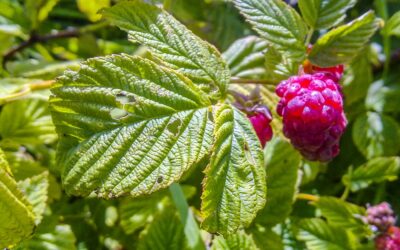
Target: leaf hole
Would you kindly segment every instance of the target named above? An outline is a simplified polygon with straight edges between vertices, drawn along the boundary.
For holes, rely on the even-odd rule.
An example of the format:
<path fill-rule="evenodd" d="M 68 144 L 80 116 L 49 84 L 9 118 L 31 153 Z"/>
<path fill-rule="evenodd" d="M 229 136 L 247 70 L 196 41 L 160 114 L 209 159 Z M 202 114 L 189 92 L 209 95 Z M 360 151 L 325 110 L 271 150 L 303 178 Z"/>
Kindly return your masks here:
<path fill-rule="evenodd" d="M 168 124 L 167 129 L 169 132 L 176 136 L 179 134 L 182 123 L 183 122 L 179 119 L 177 119 L 172 122 Z"/>

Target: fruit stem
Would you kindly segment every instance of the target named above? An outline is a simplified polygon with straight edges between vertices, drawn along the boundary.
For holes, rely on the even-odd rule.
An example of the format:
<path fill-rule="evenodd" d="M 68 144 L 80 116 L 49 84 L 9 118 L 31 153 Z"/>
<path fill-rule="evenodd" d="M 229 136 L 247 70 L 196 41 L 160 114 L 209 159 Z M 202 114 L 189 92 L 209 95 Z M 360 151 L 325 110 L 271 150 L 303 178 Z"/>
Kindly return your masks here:
<path fill-rule="evenodd" d="M 17 92 L 4 96 L 5 97 L 0 97 L 0 105 L 14 101 L 22 98 L 28 95 L 33 91 L 47 89 L 51 87 L 54 83 L 56 81 L 52 80 L 48 80 L 46 81 L 39 82 L 24 84 Z"/>
<path fill-rule="evenodd" d="M 306 200 L 310 201 L 315 202 L 319 200 L 319 197 L 314 195 L 302 193 L 298 193 L 300 194 L 297 194 L 296 199 L 302 200 Z"/>
<path fill-rule="evenodd" d="M 268 80 L 260 79 L 247 79 L 235 78 L 231 78 L 230 82 L 234 84 L 258 84 L 271 85 L 275 86 L 277 84 L 273 82 Z"/>

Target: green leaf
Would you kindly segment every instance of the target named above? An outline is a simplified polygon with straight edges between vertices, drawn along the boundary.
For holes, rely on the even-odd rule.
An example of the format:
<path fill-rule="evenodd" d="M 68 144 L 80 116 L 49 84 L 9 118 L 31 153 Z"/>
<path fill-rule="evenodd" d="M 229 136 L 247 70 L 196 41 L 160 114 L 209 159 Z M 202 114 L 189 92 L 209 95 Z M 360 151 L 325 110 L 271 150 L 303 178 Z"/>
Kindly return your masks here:
<path fill-rule="evenodd" d="M 212 99 L 218 100 L 225 96 L 230 78 L 229 70 L 219 53 L 213 46 L 207 43 L 196 36 L 184 26 L 166 12 L 155 6 L 144 3 L 140 1 L 123 2 L 116 5 L 104 12 L 104 17 L 108 18 L 113 23 L 122 29 L 127 30 L 131 41 L 140 43 L 148 47 L 155 57 L 163 61 L 162 63 L 173 69 L 178 70 L 198 85 L 203 92 L 210 95 Z"/>
<path fill-rule="evenodd" d="M 263 39 L 267 40 L 270 44 L 280 52 L 287 55 L 299 62 L 303 60 L 306 52 L 305 41 L 307 33 L 307 27 L 306 25 L 298 13 L 290 6 L 281 0 L 234 0 L 235 5 L 239 9 L 246 19 L 260 35 Z"/>
<path fill-rule="evenodd" d="M 383 30 L 382 31 L 384 35 L 395 36 L 396 36 L 400 37 L 400 11 L 398 11 L 388 20 Z"/>
<path fill-rule="evenodd" d="M 202 204 L 201 209 L 204 220 L 202 224 L 203 228 L 210 232 L 220 232 L 224 234 L 228 234 L 237 231 L 239 228 L 248 226 L 265 203 L 266 189 L 266 181 L 263 156 L 260 143 L 249 121 L 245 115 L 234 108 L 225 104 L 218 107 L 214 114 L 215 126 L 214 135 L 215 139 L 211 161 L 204 172 L 206 176 L 203 182 Z"/>
<path fill-rule="evenodd" d="M 50 12 L 53 8 L 59 1 L 60 0 L 26 0 L 25 3 L 26 13 L 29 18 L 31 25 L 31 29 L 33 30 L 37 29 L 39 25 L 42 21 L 46 20 Z"/>
<path fill-rule="evenodd" d="M 0 135 L 2 139 L 2 144 L 48 144 L 54 142 L 57 138 L 48 107 L 48 103 L 45 101 L 37 99 L 25 99 L 27 100 L 22 100 L 11 103 L 4 106 L 0 114 Z"/>
<path fill-rule="evenodd" d="M 348 233 L 345 228 L 341 228 L 329 226 L 326 222 L 321 219 L 314 218 L 312 219 L 303 219 L 300 223 L 300 232 L 298 236 L 299 240 L 305 241 L 308 250 L 348 250 L 355 249 L 355 240 L 352 234 Z"/>
<path fill-rule="evenodd" d="M 0 229 L 0 249 L 9 248 L 30 236 L 34 228 L 34 216 L 31 205 L 23 194 L 18 188 L 17 184 L 8 171 L 9 167 L 2 151 L 0 149 L 0 222 L 1 220 Z"/>
<path fill-rule="evenodd" d="M 226 61 L 231 71 L 231 75 L 236 77 L 249 79 L 252 78 L 261 79 L 265 77 L 265 68 L 264 64 L 265 62 L 264 53 L 267 48 L 267 42 L 255 36 L 249 36 L 235 41 L 222 55 Z"/>
<path fill-rule="evenodd" d="M 288 78 L 291 76 L 296 75 L 298 71 L 298 63 L 295 63 L 292 59 L 287 57 L 279 52 L 270 45 L 265 53 L 265 56 L 266 79 L 267 79 L 278 84 L 279 82 Z"/>
<path fill-rule="evenodd" d="M 157 192 L 149 196 L 143 197 L 139 197 L 133 200 L 128 198 L 122 200 L 119 208 L 120 220 L 121 226 L 127 234 L 131 234 L 140 228 L 145 226 L 154 219 L 154 215 L 162 208 L 166 201 L 167 197 L 164 192 Z"/>
<path fill-rule="evenodd" d="M 41 222 L 43 214 L 46 208 L 48 198 L 49 180 L 49 172 L 45 172 L 41 174 L 24 180 L 19 182 L 18 186 L 22 192 L 26 195 L 27 199 L 33 208 L 33 212 L 35 215 L 35 224 L 37 225 Z"/>
<path fill-rule="evenodd" d="M 343 90 L 345 94 L 345 104 L 348 106 L 358 101 L 363 99 L 366 95 L 369 87 L 373 80 L 372 66 L 370 62 L 371 55 L 367 46 L 362 51 L 358 56 L 354 58 L 352 62 L 346 68 L 345 75 L 343 78 Z"/>
<path fill-rule="evenodd" d="M 309 25 L 315 29 L 328 29 L 341 23 L 345 19 L 346 15 L 346 11 L 351 8 L 356 4 L 357 0 L 299 0 L 298 4 L 301 11 L 302 15 L 307 23 Z"/>
<path fill-rule="evenodd" d="M 355 192 L 359 190 L 363 189 L 367 187 L 373 183 L 377 183 L 385 181 L 392 181 L 396 180 L 399 173 L 400 167 L 400 157 L 379 157 L 373 159 L 362 165 L 353 171 L 343 176 L 342 181 L 346 186 L 350 187 L 351 191 Z"/>
<path fill-rule="evenodd" d="M 221 235 L 215 237 L 212 242 L 211 250 L 237 250 L 250 249 L 255 250 L 259 249 L 255 243 L 251 235 L 247 234 L 243 231 L 238 231 L 237 233 L 228 235 L 229 236 L 224 237 Z"/>
<path fill-rule="evenodd" d="M 309 58 L 313 64 L 323 67 L 335 66 L 339 64 L 349 63 L 361 51 L 380 25 L 380 19 L 375 18 L 374 12 L 370 11 L 360 17 L 349 23 L 338 27 L 328 32 L 317 40 L 312 49 Z"/>
<path fill-rule="evenodd" d="M 54 249 L 61 250 L 75 250 L 77 249 L 75 244 L 76 240 L 75 236 L 72 231 L 70 226 L 65 224 L 58 225 L 54 225 L 54 227 L 48 228 L 51 230 L 42 230 L 39 228 L 38 232 L 34 235 L 32 239 L 25 241 L 16 248 L 18 250 L 56 250 Z"/>
<path fill-rule="evenodd" d="M 400 144 L 398 143 L 400 140 L 400 127 L 396 121 L 391 117 L 373 112 L 369 112 L 362 115 L 357 118 L 354 124 L 352 132 L 353 140 L 356 146 L 365 157 L 369 159 L 381 156 L 392 156 L 397 154 L 400 149 Z"/>
<path fill-rule="evenodd" d="M 184 234 L 183 227 L 177 215 L 173 209 L 170 208 L 165 210 L 162 214 L 158 215 L 150 225 L 145 230 L 140 233 L 139 239 L 138 250 L 178 250 L 185 249 L 186 244 L 186 240 Z"/>
<path fill-rule="evenodd" d="M 112 198 L 130 193 L 133 197 L 151 193 L 166 187 L 181 178 L 182 174 L 208 155 L 211 147 L 213 127 L 210 102 L 189 79 L 176 72 L 139 57 L 124 55 L 115 55 L 90 59 L 76 72 L 67 72 L 52 89 L 53 95 L 50 100 L 53 119 L 60 137 L 60 143 L 58 149 L 59 164 L 63 167 L 63 182 L 65 190 L 70 194 L 86 196 L 92 193 L 100 197 Z"/>
<path fill-rule="evenodd" d="M 385 85 L 384 80 L 380 80 L 375 82 L 369 87 L 368 92 L 366 99 L 366 107 L 375 111 L 380 112 L 394 113 L 398 113 L 399 111 L 398 107 L 400 106 L 400 86 L 397 84 Z"/>
<path fill-rule="evenodd" d="M 275 233 L 275 232 L 268 228 L 264 228 L 257 226 L 257 228 L 253 227 L 250 232 L 257 246 L 260 250 L 282 250 L 285 248 L 284 247 L 281 236 Z"/>
<path fill-rule="evenodd" d="M 295 199 L 294 198 L 298 184 L 298 175 L 301 158 L 298 152 L 287 141 L 275 136 L 271 141 L 267 143 L 265 154 L 266 164 L 268 194 L 265 208 L 259 213 L 256 219 L 256 222 L 266 226 L 271 227 L 279 223 L 283 222 L 290 213 Z"/>
<path fill-rule="evenodd" d="M 99 10 L 103 8 L 110 7 L 110 0 L 99 0 L 93 1 L 81 0 L 77 0 L 77 5 L 79 10 L 87 16 L 90 21 L 95 22 L 101 19 L 101 14 L 98 14 Z"/>
<path fill-rule="evenodd" d="M 362 220 L 362 216 L 365 216 L 366 213 L 365 208 L 349 203 L 337 198 L 333 197 L 320 197 L 314 204 L 320 209 L 322 216 L 328 220 L 329 225 L 335 226 L 349 230 L 361 232 L 365 229 L 366 225 Z"/>

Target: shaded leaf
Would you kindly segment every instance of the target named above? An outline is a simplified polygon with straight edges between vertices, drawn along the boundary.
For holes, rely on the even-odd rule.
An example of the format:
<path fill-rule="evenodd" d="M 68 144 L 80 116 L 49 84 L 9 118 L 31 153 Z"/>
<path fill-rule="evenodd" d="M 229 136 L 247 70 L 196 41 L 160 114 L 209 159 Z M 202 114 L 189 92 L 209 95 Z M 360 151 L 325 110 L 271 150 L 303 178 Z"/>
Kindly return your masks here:
<path fill-rule="evenodd" d="M 372 112 L 365 113 L 357 118 L 354 124 L 352 132 L 353 140 L 355 144 L 362 154 L 369 159 L 380 156 L 391 156 L 395 155 L 399 152 L 400 146 L 399 142 L 400 140 L 400 127 L 394 119 L 388 116 Z"/>
<path fill-rule="evenodd" d="M 259 249 L 256 245 L 251 235 L 247 234 L 243 231 L 238 231 L 237 233 L 228 235 L 229 236 L 224 237 L 221 235 L 214 238 L 212 242 L 211 250 L 235 250 L 250 249 L 254 250 Z"/>
<path fill-rule="evenodd" d="M 293 148 L 289 142 L 276 136 L 267 144 L 265 152 L 267 180 L 267 185 L 268 193 L 266 205 L 262 211 L 257 215 L 256 222 L 269 227 L 273 226 L 284 221 L 291 211 L 295 198 L 294 198 L 298 184 L 298 175 L 301 158 L 298 152 Z"/>
<path fill-rule="evenodd" d="M 400 37 L 400 11 L 398 11 L 388 20 L 383 30 L 382 29 L 383 34 L 387 35 L 391 35 Z"/>
<path fill-rule="evenodd" d="M 384 81 L 380 80 L 373 83 L 368 90 L 366 101 L 366 107 L 374 110 L 378 112 L 397 113 L 399 112 L 400 100 L 400 87 L 396 84 L 389 85 L 385 85 Z"/>

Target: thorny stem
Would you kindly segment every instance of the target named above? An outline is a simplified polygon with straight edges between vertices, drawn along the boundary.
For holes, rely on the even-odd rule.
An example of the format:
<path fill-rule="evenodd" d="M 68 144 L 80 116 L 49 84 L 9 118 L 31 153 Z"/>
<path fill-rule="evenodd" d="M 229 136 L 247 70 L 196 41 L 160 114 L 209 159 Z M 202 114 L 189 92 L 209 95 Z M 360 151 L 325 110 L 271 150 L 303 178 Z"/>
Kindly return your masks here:
<path fill-rule="evenodd" d="M 275 85 L 277 84 L 273 82 L 268 80 L 260 79 L 247 79 L 233 78 L 229 81 L 232 83 L 237 84 L 258 84 L 271 85 Z"/>
<path fill-rule="evenodd" d="M 28 95 L 34 91 L 39 90 L 47 89 L 51 87 L 54 83 L 56 81 L 52 80 L 49 80 L 45 81 L 39 82 L 24 84 L 17 92 L 1 97 L 0 98 L 0 105 L 2 105 L 6 103 L 20 99 Z"/>
<path fill-rule="evenodd" d="M 303 200 L 305 200 L 315 202 L 319 200 L 319 197 L 314 195 L 302 193 L 298 193 L 300 194 L 297 194 L 296 199 Z"/>

